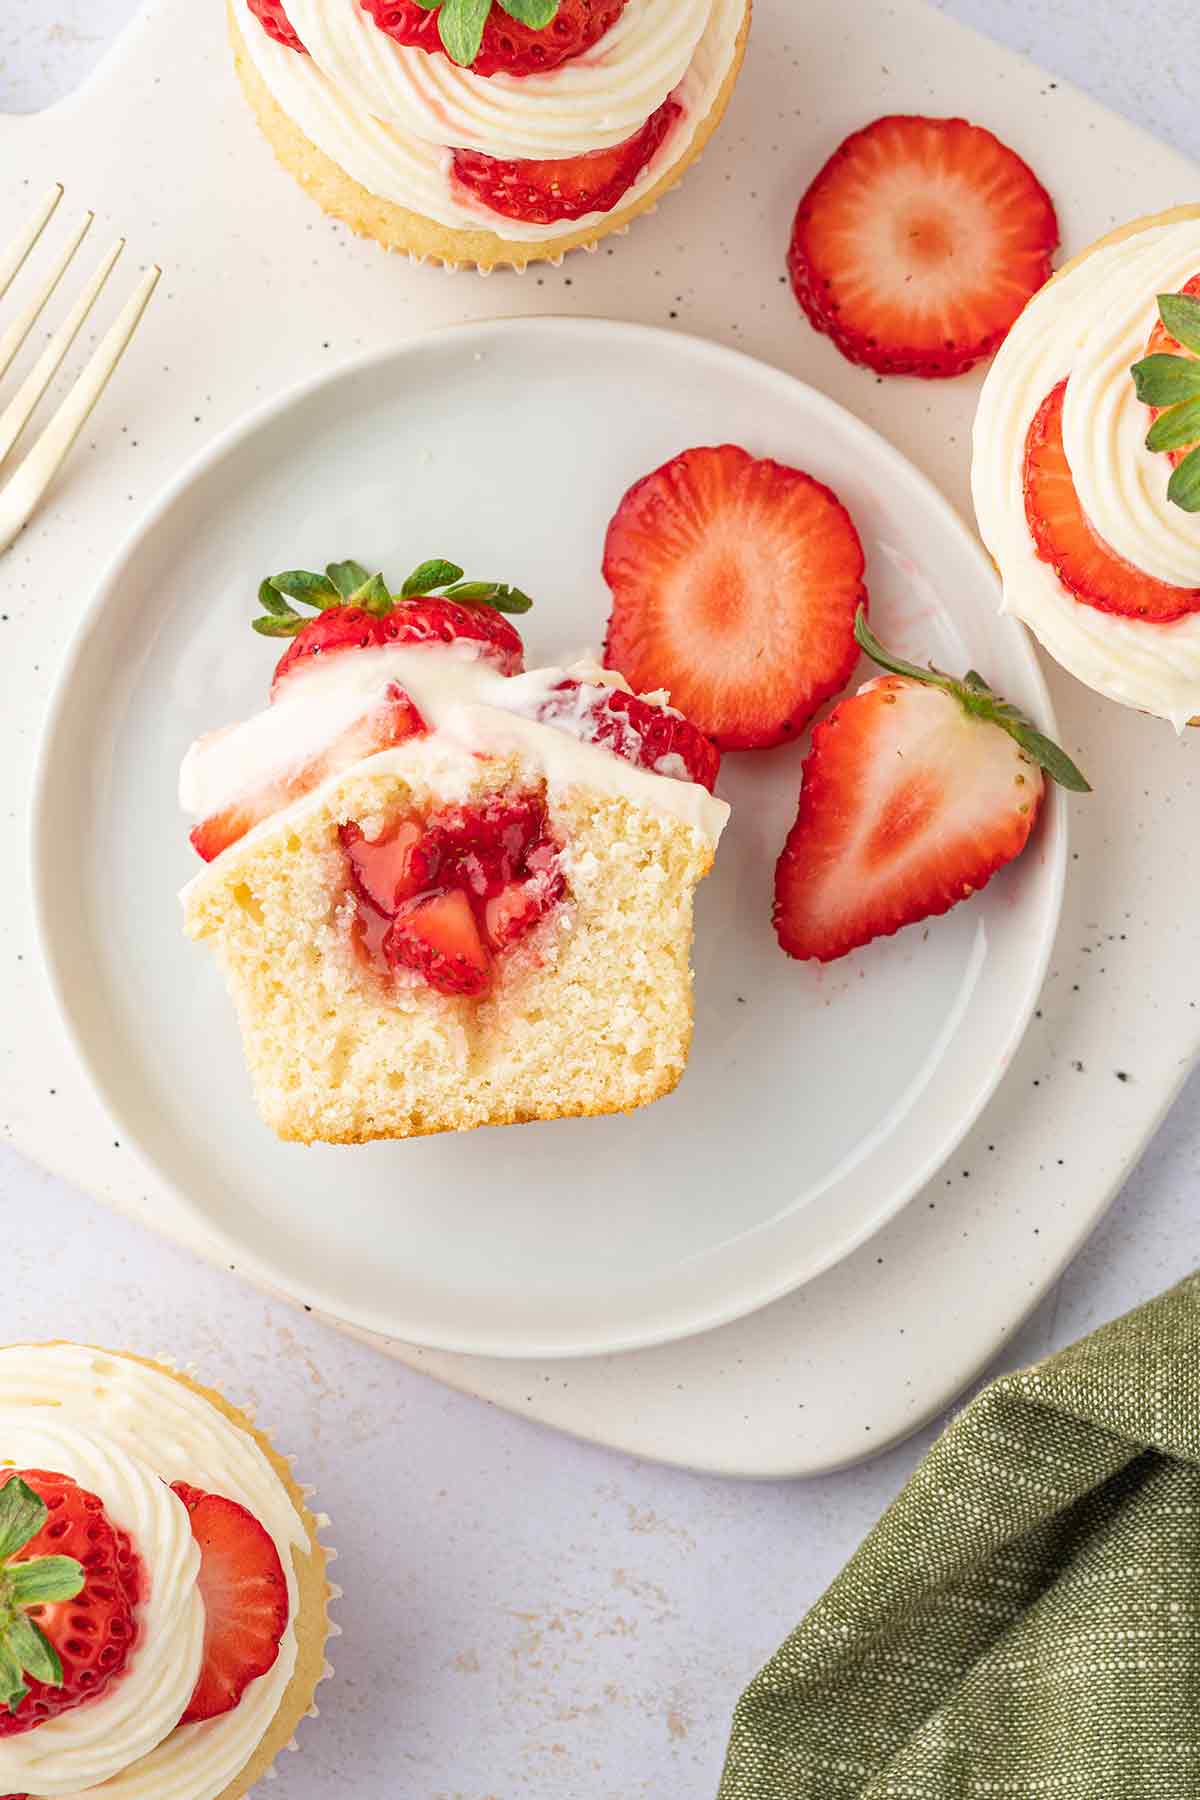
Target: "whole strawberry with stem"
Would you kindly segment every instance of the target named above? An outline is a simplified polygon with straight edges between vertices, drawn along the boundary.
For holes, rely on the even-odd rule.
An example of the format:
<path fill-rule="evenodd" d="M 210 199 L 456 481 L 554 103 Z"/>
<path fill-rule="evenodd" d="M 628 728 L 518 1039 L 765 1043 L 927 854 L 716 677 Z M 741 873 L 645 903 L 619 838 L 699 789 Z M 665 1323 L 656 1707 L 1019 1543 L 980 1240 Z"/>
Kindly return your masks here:
<path fill-rule="evenodd" d="M 138 1587 L 137 1561 L 126 1538 L 109 1523 L 101 1501 L 65 1476 L 30 1469 L 6 1474 L 0 1492 L 0 1708 L 0 1738 L 23 1732 L 100 1695 L 127 1660 L 134 1636 L 132 1614 Z"/>
<path fill-rule="evenodd" d="M 889 654 L 872 633 L 861 610 L 856 621 L 856 641 L 886 673 L 840 703 L 815 730 L 804 772 L 798 815 L 777 866 L 774 921 L 780 945 L 793 958 L 831 962 L 883 935 L 947 911 L 983 888 L 995 873 L 1025 850 L 1043 803 L 1046 777 L 1075 792 L 1090 792 L 1088 783 L 1070 758 L 1013 706 L 998 696 L 975 670 L 959 680 L 930 666 L 923 669 Z"/>
<path fill-rule="evenodd" d="M 282 684 L 314 658 L 355 649 L 381 648 L 390 644 L 423 645 L 471 644 L 508 676 L 522 671 L 525 651 L 520 635 L 504 615 L 526 613 L 534 603 L 521 590 L 495 581 L 466 581 L 461 567 L 442 558 L 420 564 L 394 595 L 381 573 L 370 574 L 364 565 L 354 560 L 328 564 L 323 573 L 295 569 L 263 580 L 257 596 L 265 611 L 252 624 L 262 636 L 294 640 L 276 667 L 271 699 L 278 699 Z M 317 618 L 306 619 L 297 609 L 300 605 L 316 610 Z"/>

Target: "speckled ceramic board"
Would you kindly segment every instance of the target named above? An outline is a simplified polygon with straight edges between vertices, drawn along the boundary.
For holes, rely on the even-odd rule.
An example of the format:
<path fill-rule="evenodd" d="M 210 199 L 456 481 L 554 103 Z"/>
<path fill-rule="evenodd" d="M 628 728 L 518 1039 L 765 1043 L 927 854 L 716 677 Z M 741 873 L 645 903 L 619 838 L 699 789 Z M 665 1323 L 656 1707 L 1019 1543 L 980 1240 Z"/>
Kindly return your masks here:
<path fill-rule="evenodd" d="M 160 487 L 218 430 L 297 379 L 433 326 L 502 314 L 581 313 L 670 325 L 740 347 L 811 382 L 876 426 L 966 510 L 966 441 L 978 383 L 881 383 L 845 364 L 799 320 L 780 270 L 791 213 L 803 182 L 847 129 L 884 110 L 959 111 L 993 127 L 1033 161 L 1055 194 L 1071 251 L 1123 218 L 1197 197 L 1200 178 L 1183 160 L 921 6 L 759 0 L 748 67 L 722 135 L 681 192 L 625 240 L 539 276 L 482 282 L 393 263 L 329 225 L 274 167 L 246 117 L 226 66 L 218 6 L 156 0 L 84 91 L 46 116 L 0 122 L 0 218 L 7 229 L 52 178 L 131 238 L 131 260 L 161 260 L 168 276 L 127 366 L 50 508 L 0 567 L 5 807 L 12 843 L 26 830 L 33 754 L 53 668 L 95 575 Z M 1037 1015 L 987 1111 L 951 1161 L 885 1231 L 821 1279 L 739 1324 L 667 1348 L 581 1362 L 515 1364 L 386 1347 L 443 1379 L 561 1427 L 646 1455 L 742 1474 L 796 1474 L 847 1463 L 911 1430 L 960 1389 L 1001 1344 L 1093 1224 L 1195 1059 L 1200 1020 L 1189 986 L 1200 853 L 1194 830 L 1194 748 L 1147 720 L 1115 714 L 1051 671 L 1062 733 L 1097 783 L 1096 800 L 1075 806 L 1066 909 Z M 209 1255 L 215 1249 L 122 1144 L 74 1064 L 47 1001 L 26 894 L 10 879 L 1 898 L 6 1014 L 1 1081 L 15 1141 L 63 1172 Z M 92 779 L 84 744 L 79 780 Z"/>

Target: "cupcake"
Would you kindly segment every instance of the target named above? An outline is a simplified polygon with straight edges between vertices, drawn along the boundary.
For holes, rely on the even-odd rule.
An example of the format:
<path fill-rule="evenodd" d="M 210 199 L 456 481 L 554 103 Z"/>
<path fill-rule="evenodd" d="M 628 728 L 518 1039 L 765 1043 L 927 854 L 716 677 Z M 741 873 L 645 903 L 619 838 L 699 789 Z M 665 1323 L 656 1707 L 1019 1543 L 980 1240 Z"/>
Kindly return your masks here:
<path fill-rule="evenodd" d="M 0 1348 L 0 1413 L 4 1458 L 0 1466 L 0 1635 L 0 1791 L 12 1795 L 104 1796 L 105 1800 L 236 1800 L 265 1774 L 313 1705 L 314 1690 L 326 1671 L 327 1553 L 287 1465 L 244 1413 L 174 1369 L 127 1354 L 59 1342 Z"/>
<path fill-rule="evenodd" d="M 494 583 L 464 583 L 453 564 L 422 564 L 396 594 L 358 563 L 338 562 L 323 574 L 293 571 L 262 584 L 260 631 L 289 639 L 266 709 L 191 746 L 181 772 L 181 802 L 195 819 L 190 841 L 209 866 L 183 891 L 186 931 L 214 948 L 237 1007 L 258 1108 L 282 1139 L 344 1144 L 635 1109 L 661 1098 L 678 1084 L 688 1060 L 693 1016 L 690 956 L 694 891 L 709 871 L 729 809 L 711 793 L 721 760 L 714 746 L 659 694 L 636 695 L 622 677 L 590 660 L 524 671 L 522 638 L 503 611 L 527 608 L 527 597 Z M 306 623 L 294 608 L 319 608 Z"/>
<path fill-rule="evenodd" d="M 1062 270 L 1027 306 L 994 361 L 983 388 L 975 424 L 972 481 L 979 529 L 1002 577 L 1005 609 L 1022 619 L 1063 667 L 1104 696 L 1183 726 L 1200 715 L 1200 460 L 1193 452 L 1200 430 L 1200 367 L 1200 205 L 1142 219 L 1109 235 Z"/>
<path fill-rule="evenodd" d="M 242 86 L 278 158 L 330 213 L 388 248 L 451 267 L 518 268 L 588 247 L 650 210 L 699 155 L 724 114 L 744 54 L 752 0 L 539 0 L 535 6 L 420 0 L 229 0 L 232 41 Z M 522 23 L 516 13 L 546 17 L 542 24 Z"/>

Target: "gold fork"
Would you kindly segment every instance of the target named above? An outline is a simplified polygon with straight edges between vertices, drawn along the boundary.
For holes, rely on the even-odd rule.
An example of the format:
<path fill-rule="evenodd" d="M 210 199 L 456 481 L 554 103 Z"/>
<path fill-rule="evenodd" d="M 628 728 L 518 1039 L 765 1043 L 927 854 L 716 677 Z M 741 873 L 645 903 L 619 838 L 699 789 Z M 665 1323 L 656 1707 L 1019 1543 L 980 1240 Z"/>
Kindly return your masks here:
<path fill-rule="evenodd" d="M 162 272 L 157 266 L 147 272 L 11 478 L 0 489 L 0 553 L 7 549 L 29 520 L 74 443 L 113 374 L 140 321 Z M 0 416 L 0 470 L 7 460 L 103 290 L 125 245 L 121 238 L 108 249 L 75 303 Z M 58 286 L 94 221 L 90 212 L 68 238 L 49 271 L 13 322 L 0 332 L 0 380 L 5 375 Z M 0 256 L 0 301 L 4 297 L 52 220 L 65 191 L 56 183 Z"/>

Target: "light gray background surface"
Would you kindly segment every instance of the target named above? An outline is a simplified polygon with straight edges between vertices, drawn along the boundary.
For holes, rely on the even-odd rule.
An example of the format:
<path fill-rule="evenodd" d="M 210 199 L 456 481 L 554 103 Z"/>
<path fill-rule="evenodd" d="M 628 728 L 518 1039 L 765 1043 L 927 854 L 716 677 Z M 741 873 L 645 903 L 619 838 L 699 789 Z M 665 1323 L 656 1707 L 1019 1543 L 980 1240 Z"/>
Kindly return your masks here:
<path fill-rule="evenodd" d="M 785 1487 L 738 1486 L 659 1469 L 573 1443 L 437 1387 L 159 1242 L 0 1147 L 0 1190 L 6 1257 L 0 1284 L 0 1341 L 61 1335 L 190 1360 L 234 1399 L 252 1399 L 335 1520 L 345 1635 L 334 1647 L 336 1679 L 321 1691 L 323 1720 L 302 1730 L 302 1754 L 280 1767 L 279 1800 L 544 1800 L 709 1800 L 717 1782 L 729 1710 L 740 1687 L 840 1567 L 920 1457 L 926 1436 L 849 1475 Z M 1162 0 L 944 0 L 944 9 L 1026 53 L 1200 160 L 1200 115 L 1183 77 L 1200 67 L 1200 22 Z M 1199 1262 L 1200 1078 L 1193 1081 L 1105 1225 L 1010 1347 L 1005 1366 L 1032 1360 L 1161 1289 Z M 0 0 L 0 110 L 36 110 L 83 79 L 137 0 Z"/>

